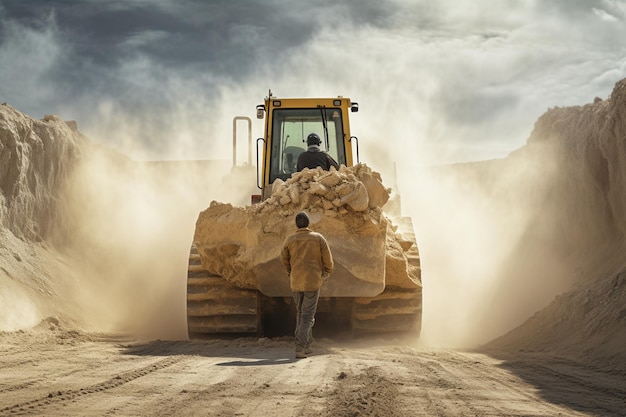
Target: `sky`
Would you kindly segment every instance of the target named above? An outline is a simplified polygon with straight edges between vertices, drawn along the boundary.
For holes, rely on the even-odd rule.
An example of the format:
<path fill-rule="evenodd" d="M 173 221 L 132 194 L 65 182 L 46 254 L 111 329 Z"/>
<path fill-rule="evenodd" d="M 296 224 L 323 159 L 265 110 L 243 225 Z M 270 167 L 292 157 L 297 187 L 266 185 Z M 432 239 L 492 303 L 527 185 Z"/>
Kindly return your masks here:
<path fill-rule="evenodd" d="M 361 111 L 353 116 L 353 134 L 359 137 L 363 155 L 384 153 L 391 161 L 407 155 L 418 165 L 501 158 L 524 144 L 537 118 L 551 107 L 581 105 L 609 96 L 614 84 L 626 75 L 626 0 L 442 0 L 437 2 L 417 0 L 376 0 L 307 2 L 231 0 L 0 0 L 0 100 L 36 119 L 53 113 L 65 120 L 76 120 L 80 130 L 90 138 L 137 159 L 229 159 L 233 116 L 255 117 L 255 108 L 271 90 L 278 97 L 345 96 L 359 103 Z M 261 136 L 262 126 L 255 118 L 253 136 Z"/>

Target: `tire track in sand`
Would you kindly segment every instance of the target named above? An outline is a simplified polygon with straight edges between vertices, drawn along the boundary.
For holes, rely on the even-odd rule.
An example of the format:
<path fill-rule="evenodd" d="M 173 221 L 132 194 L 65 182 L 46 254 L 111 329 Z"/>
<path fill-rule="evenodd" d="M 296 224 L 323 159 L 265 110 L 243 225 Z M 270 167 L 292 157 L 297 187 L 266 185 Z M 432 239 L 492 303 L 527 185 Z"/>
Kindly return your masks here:
<path fill-rule="evenodd" d="M 86 396 L 119 387 L 127 383 L 155 372 L 169 367 L 181 361 L 184 357 L 167 357 L 153 364 L 121 373 L 105 381 L 82 388 L 70 390 L 51 392 L 45 397 L 11 405 L 0 409 L 0 415 L 31 415 L 34 413 L 41 413 L 45 408 Z"/>

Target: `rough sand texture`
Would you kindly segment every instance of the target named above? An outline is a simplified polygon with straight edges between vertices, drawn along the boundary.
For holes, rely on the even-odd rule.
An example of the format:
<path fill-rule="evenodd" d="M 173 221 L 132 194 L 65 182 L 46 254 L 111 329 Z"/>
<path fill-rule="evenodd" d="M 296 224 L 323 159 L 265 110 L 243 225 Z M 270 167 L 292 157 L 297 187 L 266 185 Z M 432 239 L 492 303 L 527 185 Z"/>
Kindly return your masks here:
<path fill-rule="evenodd" d="M 493 346 L 556 352 L 612 369 L 626 370 L 626 275 L 626 253 L 624 245 L 626 234 L 626 79 L 617 84 L 610 98 L 579 107 L 551 109 L 539 119 L 525 149 L 517 152 L 533 154 L 534 150 L 558 156 L 558 172 L 547 190 L 544 202 L 546 211 L 552 213 L 550 226 L 539 221 L 534 224 L 537 229 L 549 227 L 553 232 L 552 239 L 565 255 L 565 260 L 577 268 L 572 277 L 573 288 L 559 296 L 547 307 L 533 316 L 519 328 L 494 342 Z"/>
<path fill-rule="evenodd" d="M 41 240 L 48 237 L 56 219 L 58 198 L 60 190 L 79 157 L 81 144 L 84 140 L 78 132 L 72 128 L 76 124 L 63 122 L 55 116 L 47 116 L 42 120 L 38 121 L 30 118 L 6 104 L 0 104 L 0 226 L 9 230 L 18 237 L 23 237 L 29 240 Z"/>
<path fill-rule="evenodd" d="M 48 320 L 34 331 L 0 334 L 0 365 L 3 377 L 0 381 L 0 414 L 8 416 L 31 415 L 65 416 L 104 415 L 135 416 L 265 416 L 424 416 L 594 416 L 615 417 L 623 415 L 626 398 L 623 376 L 599 372 L 587 366 L 543 356 L 520 356 L 500 359 L 476 353 L 416 347 L 414 342 L 394 339 L 367 341 L 318 340 L 314 346 L 315 352 L 309 359 L 293 359 L 293 341 L 286 339 L 231 338 L 188 341 L 156 341 L 141 343 L 65 330 L 58 322 Z"/>
<path fill-rule="evenodd" d="M 294 175 L 286 181 L 278 180 L 274 182 L 271 197 L 257 205 L 238 207 L 213 201 L 198 217 L 194 239 L 204 266 L 209 272 L 219 275 L 243 288 L 259 289 L 259 274 L 271 274 L 277 279 L 283 278 L 282 267 L 278 263 L 283 241 L 296 230 L 294 219 L 298 211 L 305 210 L 311 218 L 311 228 L 326 237 L 336 262 L 346 269 L 359 280 L 403 287 L 410 287 L 420 284 L 419 268 L 412 267 L 407 260 L 407 253 L 414 238 L 399 234 L 391 219 L 384 214 L 383 207 L 388 200 L 391 191 L 383 186 L 380 174 L 371 170 L 366 164 L 359 164 L 353 167 L 342 166 L 339 170 L 306 169 Z M 281 268 L 277 271 L 269 271 L 270 266 L 259 268 L 273 261 Z"/>

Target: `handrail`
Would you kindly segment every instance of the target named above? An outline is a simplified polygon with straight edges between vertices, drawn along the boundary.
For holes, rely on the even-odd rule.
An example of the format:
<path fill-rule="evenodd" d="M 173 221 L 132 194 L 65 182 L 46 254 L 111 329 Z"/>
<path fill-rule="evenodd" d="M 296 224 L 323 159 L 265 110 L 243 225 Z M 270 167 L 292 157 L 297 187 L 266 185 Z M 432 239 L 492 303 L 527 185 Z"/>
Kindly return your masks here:
<path fill-rule="evenodd" d="M 358 138 L 355 136 L 351 136 L 349 140 L 351 143 L 353 138 L 354 139 L 356 144 L 356 163 L 359 163 L 359 155 Z"/>
<path fill-rule="evenodd" d="M 264 142 L 265 142 L 265 138 L 258 138 L 256 142 L 256 147 L 257 153 L 256 151 L 257 161 L 256 173 L 257 179 L 257 187 L 262 190 L 263 189 L 261 185 L 260 186 L 259 175 L 259 169 L 263 169 L 265 167 L 261 167 L 259 163 L 259 151 L 258 153 L 259 145 L 259 141 Z"/>
<path fill-rule="evenodd" d="M 251 150 L 252 138 L 252 122 L 250 118 L 245 116 L 235 116 L 233 119 L 233 167 L 237 166 L 236 162 L 236 158 L 237 154 L 236 149 L 237 145 L 237 121 L 248 121 L 248 164 L 251 165 L 252 161 L 252 154 Z"/>

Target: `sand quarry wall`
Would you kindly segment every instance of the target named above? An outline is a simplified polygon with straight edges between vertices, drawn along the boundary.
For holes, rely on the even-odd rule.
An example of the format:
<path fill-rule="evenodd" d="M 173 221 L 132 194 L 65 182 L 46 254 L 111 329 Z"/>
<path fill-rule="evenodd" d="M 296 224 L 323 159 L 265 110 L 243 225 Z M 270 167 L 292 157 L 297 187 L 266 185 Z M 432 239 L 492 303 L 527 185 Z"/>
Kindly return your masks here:
<path fill-rule="evenodd" d="M 13 330 L 36 324 L 43 317 L 56 314 L 71 302 L 66 303 L 57 301 L 67 288 L 63 277 L 69 276 L 63 264 L 49 249 L 60 223 L 60 200 L 63 187 L 80 157 L 82 145 L 85 141 L 72 122 L 66 123 L 54 116 L 47 116 L 42 120 L 34 120 L 3 103 L 0 107 L 0 330 Z"/>
<path fill-rule="evenodd" d="M 1 105 L 0 114 L 0 331 L 9 331 L 31 327 L 52 315 L 64 323 L 87 330 L 130 332 L 142 337 L 186 338 L 186 329 L 184 313 L 185 287 L 184 279 L 195 220 L 198 212 L 209 204 L 208 194 L 214 195 L 207 181 L 223 171 L 225 165 L 194 161 L 185 164 L 183 170 L 176 162 L 140 163 L 94 143 L 79 133 L 75 122 L 65 122 L 55 116 L 45 116 L 43 120 L 36 120 L 7 105 Z"/>
<path fill-rule="evenodd" d="M 523 245 L 551 246 L 571 268 L 572 288 L 554 299 L 548 306 L 534 315 L 518 328 L 493 342 L 490 346 L 511 347 L 532 351 L 553 351 L 622 369 L 626 368 L 626 272 L 626 253 L 624 244 L 626 229 L 626 79 L 617 83 L 608 100 L 595 99 L 593 103 L 582 106 L 550 109 L 538 119 L 526 146 L 510 155 L 505 161 L 488 164 L 480 168 L 493 175 L 495 169 L 501 176 L 517 165 L 516 161 L 532 158 L 545 161 L 552 166 L 551 178 L 535 177 L 531 171 L 526 173 L 530 181 L 525 181 L 514 192 L 524 196 L 523 190 L 540 194 L 540 204 L 535 208 L 536 220 L 530 223 Z M 499 189 L 498 194 L 504 198 L 512 198 L 511 193 Z M 531 263 L 541 259 L 528 258 L 527 262 Z M 491 188 L 497 190 L 497 179 Z"/>
<path fill-rule="evenodd" d="M 30 240 L 40 240 L 48 238 L 55 221 L 60 190 L 80 155 L 80 144 L 86 141 L 78 132 L 72 122 L 66 123 L 54 116 L 47 116 L 41 121 L 32 120 L 4 103 L 0 112 L 0 216 L 0 225 L 18 237 Z"/>

